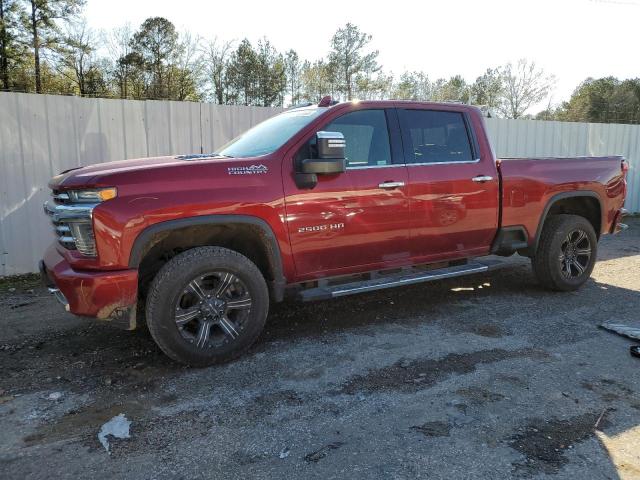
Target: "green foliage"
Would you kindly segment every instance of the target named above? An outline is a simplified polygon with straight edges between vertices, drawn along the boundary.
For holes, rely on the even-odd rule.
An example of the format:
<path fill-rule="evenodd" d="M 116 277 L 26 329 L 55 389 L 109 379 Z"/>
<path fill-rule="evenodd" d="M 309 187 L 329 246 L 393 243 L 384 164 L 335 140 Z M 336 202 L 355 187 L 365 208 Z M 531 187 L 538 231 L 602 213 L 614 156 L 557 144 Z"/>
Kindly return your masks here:
<path fill-rule="evenodd" d="M 333 96 L 337 92 L 337 88 L 333 69 L 333 65 L 327 63 L 323 60 L 318 60 L 312 64 L 308 61 L 305 61 L 302 68 L 301 80 L 302 86 L 302 95 L 304 100 L 314 103 L 319 102 L 324 96 L 329 95 Z"/>
<path fill-rule="evenodd" d="M 357 26 L 347 22 L 346 27 L 337 30 L 331 41 L 331 50 L 329 54 L 329 63 L 334 74 L 339 92 L 343 94 L 347 100 L 352 100 L 355 82 L 359 78 L 368 78 L 372 74 L 380 70 L 377 63 L 378 51 L 371 51 L 367 53 L 366 49 L 372 38 L 371 35 L 361 32 Z"/>
<path fill-rule="evenodd" d="M 285 62 L 283 56 L 276 51 L 268 40 L 264 39 L 259 41 L 255 50 L 249 40 L 244 39 L 232 54 L 226 72 L 226 78 L 228 89 L 227 99 L 228 103 L 244 105 L 271 106 L 282 105 L 284 92 L 286 85 Z"/>
<path fill-rule="evenodd" d="M 613 123 L 640 123 L 640 78 L 621 81 L 613 77 L 607 77 L 598 79 L 590 78 L 581 83 L 572 95 L 569 101 L 564 103 L 555 111 L 551 113 L 551 117 L 558 120 L 567 121 Z"/>
<path fill-rule="evenodd" d="M 443 79 L 438 79 L 433 86 L 432 93 L 432 99 L 436 101 L 450 101 L 468 103 L 469 97 L 469 87 L 463 77 L 459 75 L 456 75 L 447 80 Z"/>
<path fill-rule="evenodd" d="M 287 85 L 286 89 L 289 96 L 290 94 L 291 104 L 296 104 L 300 101 L 301 95 L 301 87 L 302 63 L 296 51 L 292 49 L 286 52 L 284 59 L 285 74 L 287 81 Z"/>
<path fill-rule="evenodd" d="M 23 5 L 17 0 L 0 0 L 0 89 L 5 90 L 25 88 L 21 79 L 20 71 L 27 67 L 26 63 L 27 55 L 24 43 L 23 32 L 21 28 L 21 19 L 24 14 Z"/>
<path fill-rule="evenodd" d="M 35 91 L 43 94 L 48 90 L 43 90 L 41 56 L 50 52 L 54 52 L 61 42 L 59 25 L 56 21 L 69 20 L 74 18 L 85 4 L 85 0 L 22 0 L 23 9 L 21 16 L 25 37 L 29 36 L 29 45 L 33 52 Z"/>
<path fill-rule="evenodd" d="M 142 67 L 145 86 L 145 97 L 155 99 L 166 99 L 171 98 L 169 94 L 170 85 L 169 80 L 171 67 L 169 63 L 177 47 L 178 35 L 173 24 L 163 17 L 153 17 L 145 20 L 138 31 L 134 34 L 131 43 L 133 53 L 137 54 L 136 59 L 137 64 Z"/>
<path fill-rule="evenodd" d="M 479 76 L 471 87 L 471 93 L 472 103 L 490 108 L 490 110 L 498 108 L 505 89 L 504 80 L 501 71 L 497 68 L 494 69 L 488 68 L 483 75 Z"/>
<path fill-rule="evenodd" d="M 404 72 L 400 77 L 399 82 L 393 86 L 391 98 L 403 100 L 420 100 L 424 101 L 432 99 L 432 84 L 427 75 L 423 72 Z"/>
<path fill-rule="evenodd" d="M 425 71 L 405 71 L 396 79 L 392 73 L 384 73 L 378 63 L 378 51 L 371 48 L 372 37 L 350 22 L 337 30 L 331 39 L 326 57 L 312 61 L 302 59 L 294 49 L 281 53 L 264 37 L 254 45 L 247 38 L 239 42 L 214 40 L 206 43 L 186 32 L 179 32 L 168 19 L 161 17 L 147 18 L 136 31 L 128 25 L 115 29 L 105 38 L 88 28 L 78 17 L 86 0 L 0 0 L 0 89 L 85 96 L 198 101 L 206 100 L 221 104 L 268 106 L 290 105 L 306 101 L 317 103 L 325 95 L 348 100 L 391 99 L 426 101 L 452 101 L 475 104 L 509 118 L 531 118 L 572 121 L 640 123 L 640 79 L 621 80 L 611 77 L 584 80 L 568 101 L 555 108 L 551 105 L 534 117 L 528 114 L 531 108 L 548 99 L 555 80 L 532 62 L 522 59 L 515 63 L 488 69 L 471 84 L 459 75 L 432 80 Z M 97 52 L 106 40 L 107 57 L 100 56 Z"/>

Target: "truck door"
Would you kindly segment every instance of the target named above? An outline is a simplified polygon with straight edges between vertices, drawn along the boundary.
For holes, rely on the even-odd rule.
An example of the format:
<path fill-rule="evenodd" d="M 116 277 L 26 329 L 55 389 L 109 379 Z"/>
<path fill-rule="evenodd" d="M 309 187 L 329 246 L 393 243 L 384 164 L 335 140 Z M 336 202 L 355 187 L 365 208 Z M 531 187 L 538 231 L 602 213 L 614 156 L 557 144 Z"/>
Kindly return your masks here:
<path fill-rule="evenodd" d="M 349 111 L 331 120 L 317 130 L 343 133 L 346 143 L 347 171 L 334 175 L 318 175 L 318 184 L 312 189 L 300 189 L 286 173 L 284 177 L 286 218 L 297 275 L 307 278 L 367 270 L 409 261 L 408 238 L 408 221 L 409 201 L 407 195 L 408 173 L 402 156 L 399 128 L 395 110 L 361 108 Z M 305 155 L 305 146 L 295 152 L 290 152 L 285 160 L 285 171 L 294 161 L 296 155 Z M 312 143 L 316 136 L 314 131 L 308 141 Z"/>
<path fill-rule="evenodd" d="M 409 179 L 410 215 L 410 248 L 415 261 L 436 261 L 440 259 L 460 258 L 488 254 L 498 226 L 499 185 L 495 163 L 490 152 L 481 153 L 472 128 L 471 120 L 465 111 L 447 110 L 438 110 L 405 108 L 398 110 Z"/>

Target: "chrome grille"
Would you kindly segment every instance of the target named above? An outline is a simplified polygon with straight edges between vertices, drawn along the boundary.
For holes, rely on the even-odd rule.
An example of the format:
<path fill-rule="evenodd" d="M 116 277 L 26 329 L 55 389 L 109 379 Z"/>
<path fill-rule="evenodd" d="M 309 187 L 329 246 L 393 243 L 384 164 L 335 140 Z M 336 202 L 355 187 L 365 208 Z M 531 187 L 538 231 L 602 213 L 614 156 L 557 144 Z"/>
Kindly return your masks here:
<path fill-rule="evenodd" d="M 69 250 L 76 250 L 87 256 L 96 256 L 96 249 L 92 221 L 92 211 L 96 204 L 75 204 L 71 203 L 69 195 L 63 192 L 53 191 L 52 196 L 52 201 L 45 202 L 44 207 L 45 213 L 49 216 L 54 228 L 54 232 L 61 246 Z"/>
<path fill-rule="evenodd" d="M 53 199 L 56 204 L 66 204 L 70 203 L 70 199 L 69 194 L 55 190 L 52 193 L 52 195 Z"/>

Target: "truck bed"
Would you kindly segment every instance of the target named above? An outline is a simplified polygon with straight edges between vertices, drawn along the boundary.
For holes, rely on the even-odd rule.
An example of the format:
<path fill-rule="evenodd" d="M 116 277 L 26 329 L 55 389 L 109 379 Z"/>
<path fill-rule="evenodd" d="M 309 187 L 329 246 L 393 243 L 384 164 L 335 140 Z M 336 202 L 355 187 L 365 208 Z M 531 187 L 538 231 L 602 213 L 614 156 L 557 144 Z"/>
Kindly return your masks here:
<path fill-rule="evenodd" d="M 602 211 L 600 233 L 610 233 L 614 226 L 616 213 L 623 207 L 626 188 L 622 165 L 623 156 L 608 156 L 606 157 L 565 157 L 523 158 L 499 158 L 497 163 L 501 181 L 501 227 L 523 226 L 526 230 L 531 244 L 536 236 L 538 227 L 546 214 L 551 198 L 560 197 L 565 193 L 575 194 L 576 190 L 586 197 L 592 197 Z"/>

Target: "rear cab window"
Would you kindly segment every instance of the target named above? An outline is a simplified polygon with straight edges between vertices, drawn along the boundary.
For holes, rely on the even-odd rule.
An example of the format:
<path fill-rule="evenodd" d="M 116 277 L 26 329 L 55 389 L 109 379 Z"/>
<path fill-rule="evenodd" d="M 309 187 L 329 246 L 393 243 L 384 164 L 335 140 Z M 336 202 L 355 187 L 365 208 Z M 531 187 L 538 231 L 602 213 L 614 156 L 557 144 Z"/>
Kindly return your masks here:
<path fill-rule="evenodd" d="M 462 112 L 413 109 L 400 109 L 399 114 L 403 132 L 403 141 L 405 149 L 405 156 L 407 164 L 428 164 L 470 162 L 478 161 L 467 120 Z"/>

